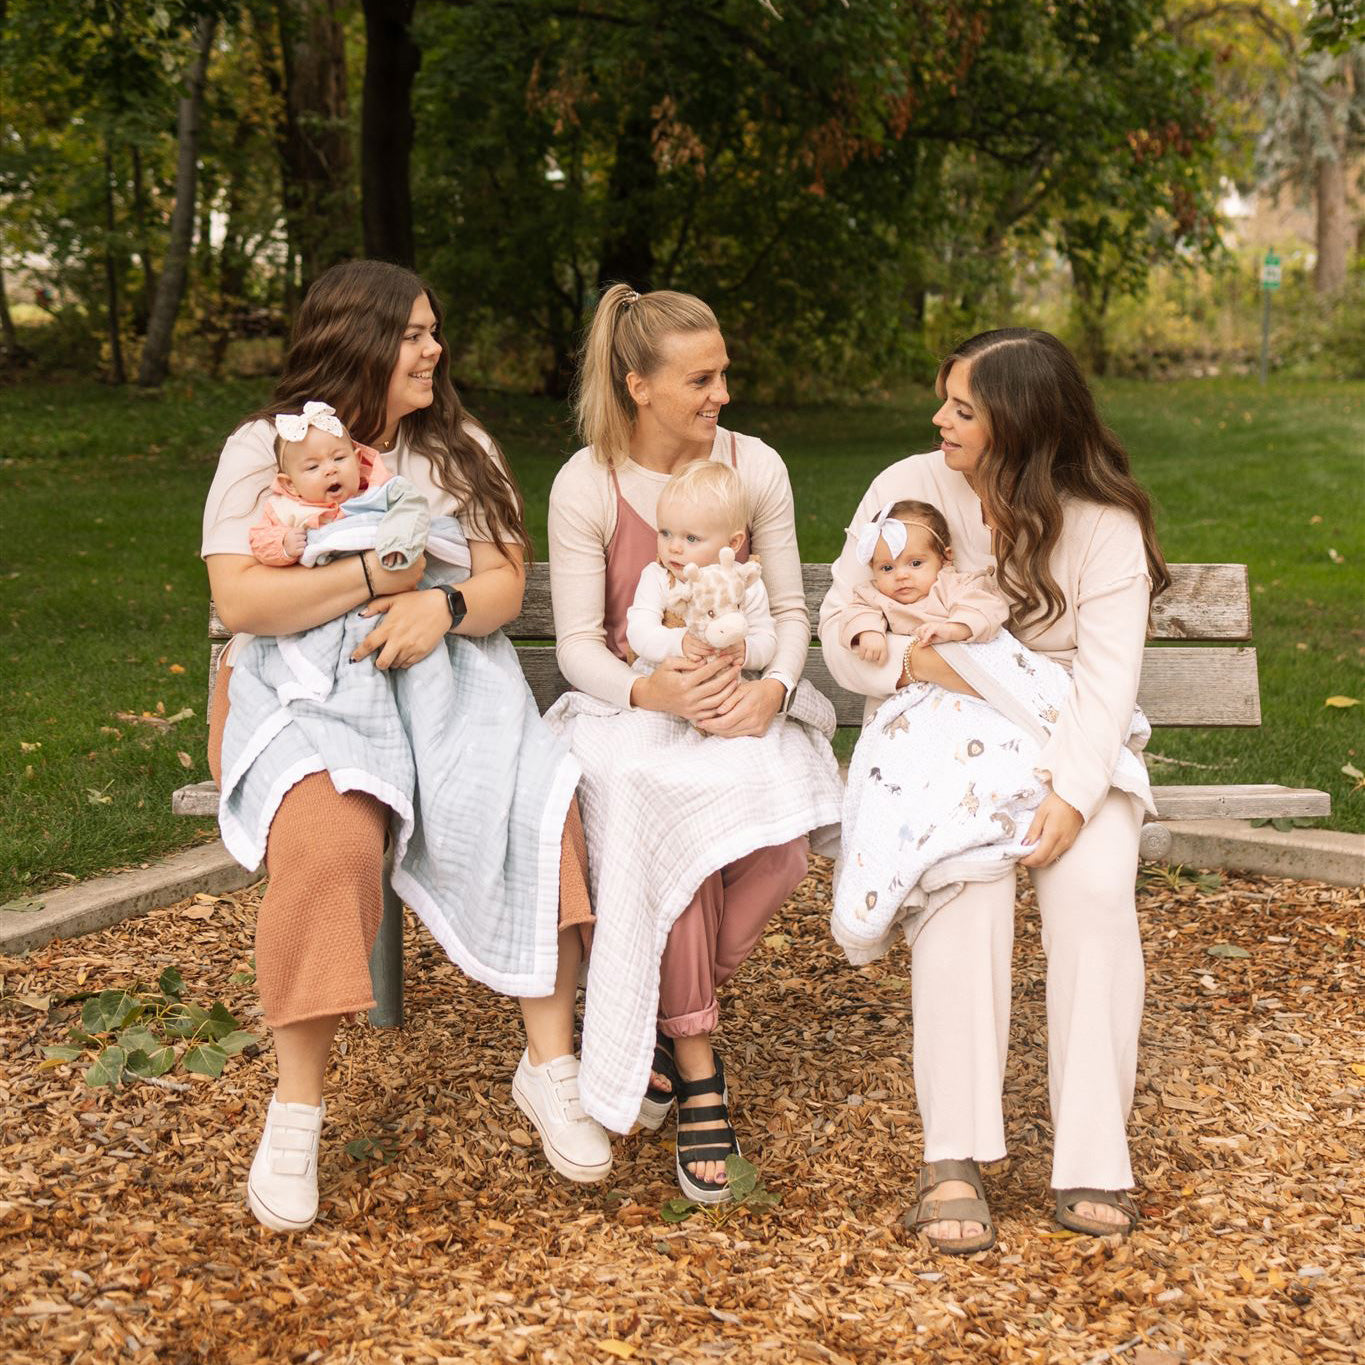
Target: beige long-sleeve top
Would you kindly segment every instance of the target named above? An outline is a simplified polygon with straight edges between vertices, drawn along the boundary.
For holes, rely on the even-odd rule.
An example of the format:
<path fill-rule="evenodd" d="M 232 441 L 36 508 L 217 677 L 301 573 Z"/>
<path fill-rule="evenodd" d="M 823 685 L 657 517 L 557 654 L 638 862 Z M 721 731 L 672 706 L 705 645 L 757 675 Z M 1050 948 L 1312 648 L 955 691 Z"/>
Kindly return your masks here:
<path fill-rule="evenodd" d="M 616 498 L 607 466 L 597 460 L 591 448 L 582 448 L 566 462 L 556 478 L 550 496 L 548 526 L 549 557 L 557 659 L 560 670 L 572 686 L 622 708 L 629 708 L 631 686 L 640 676 L 607 648 L 605 622 L 606 551 L 616 528 Z M 777 452 L 757 438 L 736 433 L 736 465 L 749 505 L 750 552 L 759 559 L 777 634 L 777 650 L 765 674 L 793 684 L 801 677 L 810 640 L 810 623 L 805 604 L 791 488 L 786 468 Z M 631 508 L 654 527 L 659 494 L 669 477 L 627 461 L 616 471 L 622 493 Z M 728 460 L 730 433 L 718 428 L 711 459 Z"/>
<path fill-rule="evenodd" d="M 1150 584 L 1141 530 L 1134 516 L 1122 509 L 1074 500 L 1065 507 L 1062 530 L 1049 565 L 1066 601 L 1062 615 L 1043 628 L 1025 625 L 1016 632 L 1022 642 L 1058 661 L 1072 673 L 1072 691 L 1041 757 L 1056 792 L 1088 820 L 1104 800 L 1136 700 L 1150 604 Z M 911 456 L 879 474 L 859 504 L 851 526 L 862 526 L 888 502 L 913 498 L 935 504 L 947 518 L 956 568 L 969 572 L 993 567 L 989 531 L 983 522 L 980 502 L 962 474 L 948 469 L 940 452 Z M 822 606 L 819 632 L 829 669 L 840 685 L 867 696 L 869 713 L 896 689 L 908 637 L 889 634 L 887 658 L 881 665 L 865 662 L 840 641 L 837 623 L 867 572 L 856 556 L 856 534 L 850 528 L 842 554 L 832 567 L 832 586 Z"/>
<path fill-rule="evenodd" d="M 874 582 L 865 582 L 856 587 L 836 626 L 841 642 L 849 648 L 862 631 L 909 635 L 928 624 L 951 623 L 967 626 L 972 643 L 993 639 L 1008 622 L 1009 606 L 990 572 L 963 573 L 947 565 L 941 569 L 928 593 L 916 603 L 902 603 L 882 592 Z"/>

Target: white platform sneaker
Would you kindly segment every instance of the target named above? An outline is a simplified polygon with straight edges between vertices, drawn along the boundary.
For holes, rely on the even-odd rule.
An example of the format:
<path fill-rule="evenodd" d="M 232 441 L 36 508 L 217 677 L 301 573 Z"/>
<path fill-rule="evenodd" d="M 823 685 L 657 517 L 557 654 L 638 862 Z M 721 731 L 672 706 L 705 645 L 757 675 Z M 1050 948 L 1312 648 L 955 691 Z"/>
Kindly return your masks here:
<path fill-rule="evenodd" d="M 277 1231 L 297 1231 L 310 1227 L 318 1210 L 318 1184 L 317 1169 L 320 1133 L 325 1113 L 325 1104 L 315 1107 L 299 1103 L 283 1103 L 272 1097 L 268 1107 L 265 1127 L 248 1176 L 247 1195 L 252 1212 L 262 1225 Z"/>
<path fill-rule="evenodd" d="M 570 1053 L 537 1066 L 530 1064 L 529 1052 L 523 1052 L 511 1086 L 514 1100 L 539 1133 L 546 1158 L 554 1169 L 571 1181 L 594 1182 L 604 1179 L 611 1169 L 612 1156 L 609 1136 L 603 1127 L 587 1115 L 581 1107 L 578 1082 L 579 1059 Z"/>

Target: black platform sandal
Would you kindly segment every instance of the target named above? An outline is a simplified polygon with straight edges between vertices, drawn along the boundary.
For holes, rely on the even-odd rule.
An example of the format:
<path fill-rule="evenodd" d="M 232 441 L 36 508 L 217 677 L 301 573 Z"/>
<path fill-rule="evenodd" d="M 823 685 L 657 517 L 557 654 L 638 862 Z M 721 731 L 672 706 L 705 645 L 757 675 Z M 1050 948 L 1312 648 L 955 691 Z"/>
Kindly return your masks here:
<path fill-rule="evenodd" d="M 671 1088 L 665 1089 L 650 1085 L 645 1092 L 637 1120 L 638 1126 L 656 1132 L 662 1125 L 676 1097 L 679 1080 L 673 1048 L 673 1039 L 656 1031 L 656 1041 L 651 1071 L 667 1078 Z"/>
<path fill-rule="evenodd" d="M 687 1198 L 701 1204 L 720 1204 L 732 1198 L 727 1181 L 712 1182 L 700 1180 L 687 1171 L 685 1163 L 723 1161 L 732 1154 L 739 1155 L 740 1149 L 728 1113 L 728 1089 L 725 1084 L 721 1060 L 717 1055 L 713 1076 L 693 1081 L 679 1078 L 675 1085 L 679 1102 L 675 1154 L 676 1171 L 679 1187 Z M 719 1095 L 721 1103 L 685 1109 L 682 1101 L 709 1094 Z M 683 1124 L 711 1122 L 724 1119 L 724 1127 L 702 1130 L 684 1129 Z"/>

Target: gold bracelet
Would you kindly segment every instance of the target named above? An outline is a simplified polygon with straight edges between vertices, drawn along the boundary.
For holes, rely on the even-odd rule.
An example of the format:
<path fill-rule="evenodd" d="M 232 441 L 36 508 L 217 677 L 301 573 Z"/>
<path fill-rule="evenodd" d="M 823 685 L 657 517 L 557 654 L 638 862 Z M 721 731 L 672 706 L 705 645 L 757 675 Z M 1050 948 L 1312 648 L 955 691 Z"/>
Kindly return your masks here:
<path fill-rule="evenodd" d="M 908 683 L 918 683 L 922 681 L 916 675 L 913 669 L 912 655 L 919 642 L 917 635 L 912 635 L 909 640 L 903 654 L 903 667 L 902 671 Z"/>

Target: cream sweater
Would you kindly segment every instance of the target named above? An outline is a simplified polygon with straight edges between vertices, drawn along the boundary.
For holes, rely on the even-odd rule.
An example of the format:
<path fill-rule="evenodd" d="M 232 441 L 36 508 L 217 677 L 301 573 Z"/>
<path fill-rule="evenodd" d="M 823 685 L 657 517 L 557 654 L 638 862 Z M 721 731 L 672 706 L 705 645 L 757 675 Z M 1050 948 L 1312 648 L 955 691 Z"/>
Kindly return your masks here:
<path fill-rule="evenodd" d="M 1131 722 L 1140 675 L 1150 601 L 1150 586 L 1141 531 L 1135 518 L 1121 509 L 1076 501 L 1067 506 L 1050 567 L 1066 599 L 1063 614 L 1043 629 L 1024 626 L 1015 632 L 1023 643 L 1063 664 L 1072 673 L 1072 692 L 1042 756 L 1054 790 L 1089 820 L 1106 797 L 1118 752 Z M 956 569 L 967 572 L 985 570 L 994 564 L 979 501 L 962 475 L 948 469 L 940 452 L 911 456 L 879 474 L 856 509 L 853 528 L 870 521 L 887 502 L 914 498 L 938 506 L 948 522 Z M 820 612 L 820 638 L 831 673 L 842 686 L 867 696 L 870 711 L 896 689 L 908 637 L 889 634 L 887 659 L 879 666 L 865 662 L 839 640 L 838 621 L 868 572 L 856 557 L 856 532 L 849 530 L 842 554 L 832 567 L 832 585 Z"/>
<path fill-rule="evenodd" d="M 604 619 L 606 550 L 616 526 L 616 497 L 606 465 L 596 459 L 591 448 L 583 448 L 566 462 L 553 484 L 549 505 L 548 532 L 551 585 L 558 667 L 573 687 L 624 709 L 630 706 L 630 690 L 639 675 L 607 649 Z M 759 559 L 777 634 L 777 651 L 765 675 L 777 674 L 794 684 L 801 676 L 811 636 L 802 582 L 791 487 L 785 466 L 775 450 L 756 438 L 737 433 L 737 469 L 749 502 L 750 553 Z M 623 497 L 649 525 L 655 526 L 658 495 L 669 477 L 628 461 L 616 471 Z M 729 434 L 718 428 L 711 459 L 728 459 Z"/>

